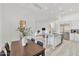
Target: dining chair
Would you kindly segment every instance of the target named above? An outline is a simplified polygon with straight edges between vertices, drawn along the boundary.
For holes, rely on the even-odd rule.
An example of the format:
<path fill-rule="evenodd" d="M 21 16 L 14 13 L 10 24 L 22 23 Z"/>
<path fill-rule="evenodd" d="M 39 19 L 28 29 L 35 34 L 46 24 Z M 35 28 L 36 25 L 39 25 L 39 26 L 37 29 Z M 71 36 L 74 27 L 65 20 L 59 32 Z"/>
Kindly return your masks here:
<path fill-rule="evenodd" d="M 4 51 L 3 49 L 0 53 L 0 56 L 6 56 L 5 52 Z"/>
<path fill-rule="evenodd" d="M 8 43 L 6 43 L 5 46 L 5 48 L 7 52 L 7 56 L 10 56 L 10 47 Z"/>
<path fill-rule="evenodd" d="M 37 41 L 37 44 L 43 47 L 43 42 Z"/>
<path fill-rule="evenodd" d="M 30 40 L 34 43 L 35 43 L 35 39 L 33 38 Z"/>

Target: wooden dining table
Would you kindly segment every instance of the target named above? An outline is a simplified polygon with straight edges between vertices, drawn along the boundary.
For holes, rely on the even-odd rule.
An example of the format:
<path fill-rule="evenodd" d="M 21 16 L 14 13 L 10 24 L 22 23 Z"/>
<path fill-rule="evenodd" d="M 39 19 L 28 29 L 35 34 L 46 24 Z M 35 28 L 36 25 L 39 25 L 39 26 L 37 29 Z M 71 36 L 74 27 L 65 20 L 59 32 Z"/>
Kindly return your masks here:
<path fill-rule="evenodd" d="M 32 41 L 29 40 L 27 44 L 24 46 L 22 46 L 22 44 L 20 40 L 18 41 L 13 41 L 11 45 L 11 56 L 39 56 L 40 55 L 45 56 L 45 48 L 37 44 L 32 42 Z"/>

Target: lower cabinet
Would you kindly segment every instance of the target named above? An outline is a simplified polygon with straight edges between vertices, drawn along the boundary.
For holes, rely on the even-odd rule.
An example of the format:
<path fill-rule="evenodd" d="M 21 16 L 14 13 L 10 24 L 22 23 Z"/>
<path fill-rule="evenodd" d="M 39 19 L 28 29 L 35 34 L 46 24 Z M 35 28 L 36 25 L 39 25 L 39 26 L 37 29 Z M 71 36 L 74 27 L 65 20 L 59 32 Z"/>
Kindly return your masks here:
<path fill-rule="evenodd" d="M 59 35 L 56 36 L 52 35 L 53 36 L 48 36 L 48 45 L 52 45 L 54 48 L 61 43 L 61 36 Z"/>
<path fill-rule="evenodd" d="M 79 34 L 77 33 L 71 33 L 70 36 L 70 40 L 77 41 L 79 41 Z"/>

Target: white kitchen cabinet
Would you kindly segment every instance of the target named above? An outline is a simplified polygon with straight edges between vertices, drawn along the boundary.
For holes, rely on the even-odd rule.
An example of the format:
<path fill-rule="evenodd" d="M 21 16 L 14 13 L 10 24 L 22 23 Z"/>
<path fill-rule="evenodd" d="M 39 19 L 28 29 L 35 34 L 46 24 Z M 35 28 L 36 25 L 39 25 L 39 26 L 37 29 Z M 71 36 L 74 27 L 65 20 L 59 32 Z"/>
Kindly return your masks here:
<path fill-rule="evenodd" d="M 79 40 L 79 33 L 78 35 L 78 42 Z"/>
<path fill-rule="evenodd" d="M 75 41 L 79 41 L 79 34 L 77 32 L 75 35 Z"/>
<path fill-rule="evenodd" d="M 70 36 L 70 40 L 77 41 L 79 41 L 79 34 L 77 33 L 71 33 Z"/>
<path fill-rule="evenodd" d="M 61 36 L 59 34 L 56 38 L 55 36 L 55 46 L 59 45 L 61 42 Z"/>
<path fill-rule="evenodd" d="M 74 33 L 70 33 L 70 40 L 74 40 L 75 38 L 75 34 Z"/>
<path fill-rule="evenodd" d="M 75 32 L 74 41 L 78 41 L 78 34 L 76 33 Z"/>
<path fill-rule="evenodd" d="M 48 36 L 48 45 L 54 45 L 54 36 L 52 35 L 53 36 Z"/>
<path fill-rule="evenodd" d="M 48 45 L 52 45 L 53 47 L 54 48 L 61 43 L 61 36 L 62 35 L 58 34 L 56 36 L 53 34 L 50 36 L 48 36 Z"/>

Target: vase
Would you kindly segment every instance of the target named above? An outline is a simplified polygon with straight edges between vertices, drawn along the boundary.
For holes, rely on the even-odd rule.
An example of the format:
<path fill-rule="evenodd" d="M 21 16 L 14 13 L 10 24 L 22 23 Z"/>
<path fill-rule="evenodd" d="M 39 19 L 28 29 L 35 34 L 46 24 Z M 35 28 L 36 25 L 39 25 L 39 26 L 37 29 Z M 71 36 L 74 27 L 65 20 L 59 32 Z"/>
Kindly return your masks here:
<path fill-rule="evenodd" d="M 26 37 L 23 37 L 21 41 L 22 41 L 22 46 L 25 46 L 27 44 L 27 40 Z"/>

